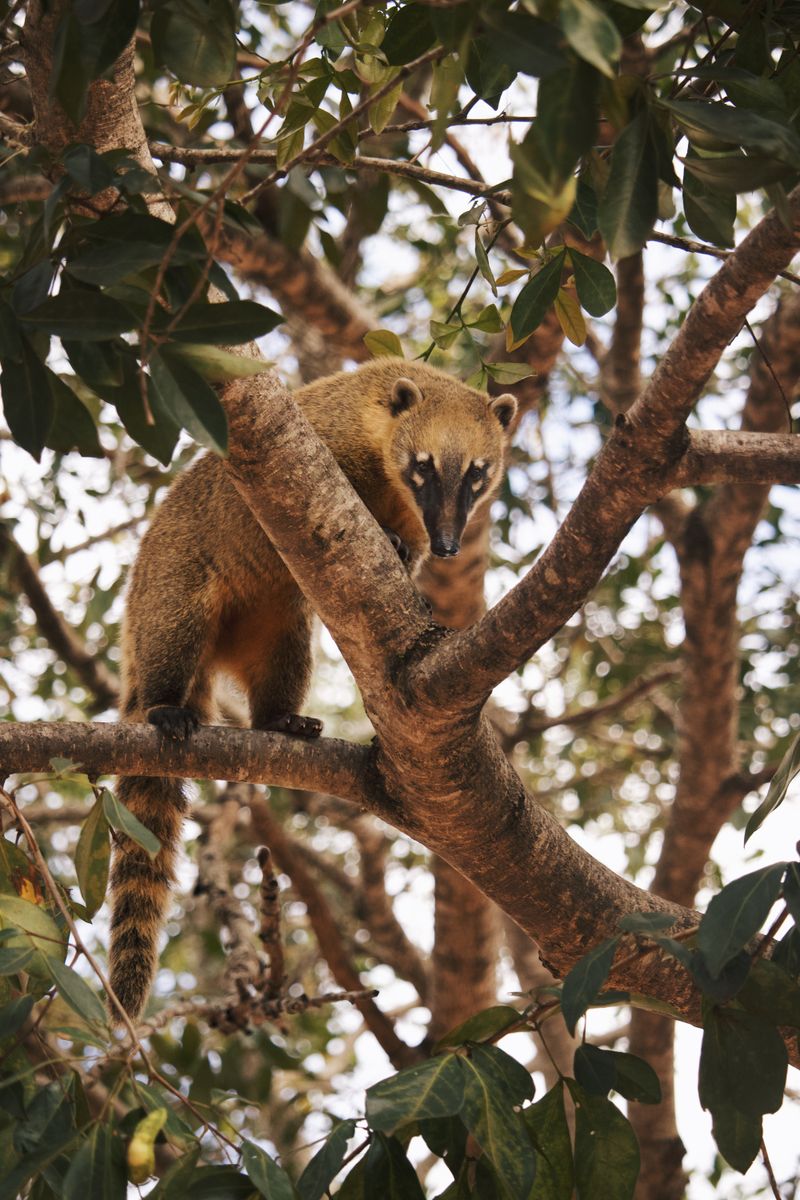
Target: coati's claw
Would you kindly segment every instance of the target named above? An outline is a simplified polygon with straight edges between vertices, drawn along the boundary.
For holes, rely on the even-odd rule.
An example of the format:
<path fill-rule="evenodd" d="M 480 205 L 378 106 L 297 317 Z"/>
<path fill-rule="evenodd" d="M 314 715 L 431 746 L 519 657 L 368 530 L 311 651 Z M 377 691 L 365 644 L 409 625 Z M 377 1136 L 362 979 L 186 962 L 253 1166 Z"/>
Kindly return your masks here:
<path fill-rule="evenodd" d="M 189 708 L 167 705 L 159 705 L 151 708 L 147 714 L 147 722 L 156 726 L 164 737 L 177 741 L 183 741 L 189 738 L 198 727 L 199 723 L 196 713 Z"/>
<path fill-rule="evenodd" d="M 388 539 L 397 553 L 401 561 L 405 564 L 409 562 L 411 557 L 411 553 L 409 547 L 395 531 L 388 527 L 382 527 L 382 528 Z"/>
<path fill-rule="evenodd" d="M 318 737 L 322 732 L 323 724 L 321 720 L 312 717 L 291 713 L 285 713 L 277 716 L 266 725 L 262 727 L 266 730 L 284 733 L 294 736 L 310 739 Z"/>

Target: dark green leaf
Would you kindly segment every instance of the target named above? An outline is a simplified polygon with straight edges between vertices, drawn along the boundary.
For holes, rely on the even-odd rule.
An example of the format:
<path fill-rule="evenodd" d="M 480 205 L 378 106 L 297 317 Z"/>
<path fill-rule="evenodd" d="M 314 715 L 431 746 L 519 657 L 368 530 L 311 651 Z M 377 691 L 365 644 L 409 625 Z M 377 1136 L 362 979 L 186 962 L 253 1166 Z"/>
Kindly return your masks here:
<path fill-rule="evenodd" d="M 173 226 L 144 214 L 128 212 L 119 216 L 107 217 L 92 230 L 92 246 L 66 264 L 69 274 L 86 283 L 99 286 L 109 286 L 130 275 L 161 262 L 172 243 L 175 231 Z M 185 238 L 172 252 L 171 262 L 176 265 L 194 260 L 202 251 Z"/>
<path fill-rule="evenodd" d="M 571 247 L 569 253 L 573 268 L 576 290 L 582 308 L 592 316 L 599 317 L 608 312 L 616 304 L 616 285 L 613 275 L 604 265 L 589 257 L 580 253 Z"/>
<path fill-rule="evenodd" d="M 797 924 L 800 919 L 800 862 L 789 862 L 783 882 L 782 895 L 790 915 Z"/>
<path fill-rule="evenodd" d="M 155 10 L 151 23 L 151 33 L 156 61 L 165 65 L 181 82 L 204 87 L 223 85 L 233 77 L 235 68 L 236 36 L 235 16 L 229 0 L 169 0 Z"/>
<path fill-rule="evenodd" d="M 109 789 L 103 788 L 102 793 L 103 813 L 110 826 L 127 836 L 146 851 L 150 858 L 154 859 L 162 847 L 158 838 L 137 819 L 121 801 Z"/>
<path fill-rule="evenodd" d="M 45 258 L 20 275 L 12 288 L 12 308 L 19 318 L 43 303 L 48 295 L 55 271 L 53 264 L 49 258 Z"/>
<path fill-rule="evenodd" d="M 403 65 L 414 60 L 426 52 L 433 44 L 435 36 L 429 10 L 414 4 L 407 4 L 393 11 L 380 48 L 390 65 Z"/>
<path fill-rule="evenodd" d="M 481 273 L 489 284 L 494 296 L 497 296 L 497 287 L 494 275 L 492 271 L 487 252 L 484 246 L 477 228 L 475 234 L 475 246 L 476 260 Z"/>
<path fill-rule="evenodd" d="M 717 246 L 730 247 L 734 246 L 734 237 L 733 228 L 736 216 L 737 204 L 735 193 L 724 192 L 706 185 L 689 170 L 685 170 L 683 178 L 683 202 L 686 219 L 691 229 L 697 236 Z M 696 157 L 695 153 L 690 151 L 689 157 Z"/>
<path fill-rule="evenodd" d="M 638 251 L 645 243 L 654 225 L 658 210 L 658 164 L 654 145 L 650 135 L 648 112 L 643 109 L 620 134 L 613 148 L 609 178 L 599 205 L 598 223 L 609 253 L 615 259 L 624 258 Z"/>
<path fill-rule="evenodd" d="M 747 978 L 752 960 L 746 951 L 740 951 L 726 963 L 716 976 L 711 974 L 701 950 L 694 949 L 689 957 L 688 967 L 695 981 L 704 994 L 718 1004 L 725 1003 L 738 993 Z"/>
<path fill-rule="evenodd" d="M 219 304 L 201 302 L 191 305 L 171 335 L 175 340 L 196 343 L 231 345 L 244 343 L 270 332 L 284 319 L 277 313 L 262 304 L 248 300 L 238 300 Z"/>
<path fill-rule="evenodd" d="M 297 1182 L 297 1192 L 301 1200 L 321 1200 L 332 1181 L 340 1169 L 347 1150 L 348 1140 L 353 1137 L 355 1130 L 355 1121 L 347 1120 L 336 1125 L 328 1136 L 324 1144 L 307 1165 Z"/>
<path fill-rule="evenodd" d="M 753 153 L 746 155 L 733 155 L 706 157 L 687 157 L 684 161 L 685 169 L 699 179 L 707 186 L 731 193 L 747 192 L 777 182 L 794 180 L 796 172 L 774 158 Z"/>
<path fill-rule="evenodd" d="M 780 893 L 781 883 L 787 864 L 780 863 L 757 870 L 735 880 L 713 897 L 701 921 L 697 938 L 697 945 L 712 976 L 717 977 L 727 961 L 735 956 L 760 929 Z"/>
<path fill-rule="evenodd" d="M 364 1161 L 364 1198 L 380 1197 L 386 1200 L 424 1200 L 424 1195 L 415 1171 L 405 1154 L 403 1145 L 395 1138 L 379 1133 L 374 1137 Z"/>
<path fill-rule="evenodd" d="M 639 1171 L 640 1154 L 636 1136 L 628 1121 L 612 1102 L 604 1097 L 591 1095 L 572 1083 L 570 1089 L 576 1104 L 575 1150 L 575 1179 L 577 1200 L 632 1200 Z"/>
<path fill-rule="evenodd" d="M 261 374 L 270 369 L 270 364 L 263 360 L 244 357 L 215 346 L 184 343 L 169 346 L 169 356 L 171 360 L 178 359 L 183 361 L 209 382 L 219 383 L 238 378 L 246 378 Z"/>
<path fill-rule="evenodd" d="M 172 420 L 184 428 L 201 444 L 223 456 L 227 454 L 228 437 L 227 418 L 216 391 L 197 372 L 178 356 L 172 356 L 167 348 L 152 355 L 150 361 L 151 376 L 164 408 Z"/>
<path fill-rule="evenodd" d="M 787 1049 L 775 1025 L 753 1014 L 729 1009 L 711 1008 L 706 1016 L 699 1068 L 699 1096 L 703 1107 L 714 1113 L 733 1107 L 742 1113 L 754 1116 L 776 1111 L 781 1107 L 787 1067 Z"/>
<path fill-rule="evenodd" d="M 505 1005 L 498 1005 L 479 1012 L 443 1036 L 437 1045 L 437 1049 L 460 1046 L 468 1042 L 481 1042 L 520 1022 L 520 1012 L 512 1007 Z"/>
<path fill-rule="evenodd" d="M 564 1084 L 561 1080 L 539 1101 L 523 1110 L 521 1116 L 537 1150 L 536 1178 L 531 1200 L 572 1200 L 574 1180 L 572 1145 L 564 1107 Z"/>
<path fill-rule="evenodd" d="M 98 292 L 70 289 L 48 299 L 31 312 L 25 314 L 21 319 L 29 328 L 38 329 L 56 336 L 83 341 L 105 341 L 123 332 L 131 330 L 136 326 L 136 319 L 123 304 L 107 295 Z"/>
<path fill-rule="evenodd" d="M 783 968 L 792 979 L 800 978 L 800 931 L 796 926 L 791 928 L 775 947 L 771 960 Z"/>
<path fill-rule="evenodd" d="M 23 341 L 16 315 L 9 305 L 0 300 L 0 360 L 10 360 L 16 363 L 21 363 L 23 356 Z"/>
<path fill-rule="evenodd" d="M 745 830 L 745 843 L 760 826 L 768 815 L 784 801 L 789 784 L 800 771 L 800 734 L 797 734 L 789 745 L 783 756 L 763 801 L 750 817 Z"/>
<path fill-rule="evenodd" d="M 753 1163 L 759 1152 L 762 1136 L 762 1121 L 760 1116 L 741 1113 L 731 1105 L 721 1107 L 712 1114 L 712 1129 L 714 1137 L 721 1154 L 732 1167 L 742 1173 L 746 1172 Z"/>
<path fill-rule="evenodd" d="M 510 324 L 515 344 L 524 339 L 538 327 L 558 293 L 565 260 L 565 251 L 562 250 L 540 269 L 522 289 L 516 299 L 511 312 Z"/>
<path fill-rule="evenodd" d="M 91 917 L 102 905 L 105 895 L 109 871 L 110 851 L 109 828 L 103 809 L 102 801 L 98 799 L 82 826 L 75 854 L 75 863 L 78 880 L 87 910 Z"/>
<path fill-rule="evenodd" d="M 458 1057 L 456 1061 L 463 1075 L 464 1093 L 461 1116 L 464 1123 L 478 1142 L 497 1173 L 504 1192 L 511 1198 L 527 1196 L 532 1186 L 535 1172 L 535 1158 L 531 1144 L 518 1113 L 514 1112 L 508 1092 L 508 1082 L 504 1073 L 486 1052 L 486 1047 L 475 1047 L 476 1057 Z"/>
<path fill-rule="evenodd" d="M 589 240 L 598 229 L 598 205 L 597 196 L 594 189 L 582 176 L 578 181 L 575 201 L 567 219 L 572 224 Z"/>
<path fill-rule="evenodd" d="M 615 1064 L 609 1052 L 589 1044 L 581 1044 L 576 1048 L 574 1058 L 574 1074 L 577 1081 L 585 1090 L 595 1095 L 606 1096 L 614 1087 L 616 1080 L 616 1071 Z"/>
<path fill-rule="evenodd" d="M 95 1022 L 106 1025 L 106 1015 L 102 1002 L 83 979 L 74 971 L 55 958 L 50 958 L 47 965 L 52 977 L 65 1001 L 89 1024 Z"/>
<path fill-rule="evenodd" d="M 534 1085 L 529 1071 L 510 1055 L 493 1044 L 474 1044 L 469 1047 L 469 1058 L 476 1070 L 484 1074 L 490 1087 L 499 1084 L 500 1080 L 505 1080 L 504 1093 L 508 1101 L 514 1105 L 520 1105 L 526 1100 L 532 1099 L 534 1094 Z"/>
<path fill-rule="evenodd" d="M 11 359 L 2 359 L 2 396 L 5 419 L 14 440 L 38 461 L 45 446 L 53 422 L 54 408 L 47 369 L 27 339 L 22 340 L 22 361 L 16 362 Z"/>
<path fill-rule="evenodd" d="M 183 1200 L 189 1193 L 189 1186 L 202 1148 L 196 1146 L 189 1151 L 175 1162 L 162 1177 L 156 1187 L 147 1194 L 151 1200 Z"/>
<path fill-rule="evenodd" d="M 790 127 L 750 111 L 732 107 L 723 103 L 700 100 L 690 101 L 664 101 L 660 103 L 674 116 L 692 139 L 697 140 L 700 146 L 717 149 L 717 145 L 710 145 L 703 139 L 708 138 L 732 145 L 754 150 L 758 153 L 775 159 L 800 171 L 800 136 Z"/>
<path fill-rule="evenodd" d="M 48 448 L 64 453 L 74 449 L 86 456 L 103 457 L 103 452 L 98 437 L 96 426 L 87 408 L 67 383 L 48 368 L 47 372 L 54 408 L 54 417 L 45 442 Z"/>
<path fill-rule="evenodd" d="M 535 127 L 538 131 L 540 145 L 555 169 L 555 177 L 561 185 L 571 176 L 582 157 L 590 151 L 596 140 L 596 120 L 599 80 L 597 72 L 584 61 L 577 59 L 567 68 L 550 75 L 539 84 Z"/>
<path fill-rule="evenodd" d="M 570 1032 L 574 1033 L 576 1022 L 588 1009 L 604 986 L 612 965 L 619 937 L 615 936 L 604 940 L 583 956 L 562 982 L 561 1005 L 563 1015 Z"/>
<path fill-rule="evenodd" d="M 63 1200 L 125 1200 L 127 1193 L 127 1184 L 121 1139 L 107 1126 L 94 1125 L 87 1140 L 81 1145 L 71 1162 L 63 1183 Z"/>
<path fill-rule="evenodd" d="M 67 173 L 75 184 L 89 195 L 93 195 L 115 185 L 115 175 L 111 164 L 91 146 L 87 144 L 76 144 L 71 146 L 63 153 L 62 160 Z"/>
<path fill-rule="evenodd" d="M 0 1040 L 4 1040 L 15 1034 L 24 1024 L 30 1015 L 34 1002 L 33 996 L 26 995 L 14 998 L 0 1008 Z"/>
<path fill-rule="evenodd" d="M 800 986 L 780 965 L 771 960 L 758 959 L 753 965 L 745 983 L 738 993 L 737 1000 L 744 1008 L 777 1024 L 800 1028 Z"/>
<path fill-rule="evenodd" d="M 188 1191 L 182 1193 L 181 1200 L 187 1197 L 191 1200 L 254 1200 L 258 1194 L 249 1178 L 231 1166 L 203 1166 L 195 1169 Z"/>
<path fill-rule="evenodd" d="M 243 1164 L 248 1176 L 259 1192 L 267 1200 L 293 1200 L 296 1194 L 290 1178 L 267 1153 L 253 1142 L 244 1139 L 242 1146 L 242 1154 Z"/>
<path fill-rule="evenodd" d="M 368 1088 L 366 1095 L 366 1115 L 371 1128 L 389 1134 L 419 1119 L 445 1117 L 458 1114 L 463 1101 L 463 1080 L 456 1056 L 447 1054 L 401 1071 L 396 1075 Z"/>
<path fill-rule="evenodd" d="M 63 959 L 64 949 L 64 938 L 54 921 L 45 908 L 16 896 L 0 895 L 0 917 L 5 927 L 14 927 L 24 931 L 29 935 L 35 948 L 47 957 Z"/>
<path fill-rule="evenodd" d="M 500 7 L 487 7 L 481 13 L 485 28 L 484 33 L 487 42 L 498 57 L 513 69 L 538 78 L 543 78 L 567 65 L 562 49 L 560 31 L 552 24 L 522 11 L 505 11 Z"/>

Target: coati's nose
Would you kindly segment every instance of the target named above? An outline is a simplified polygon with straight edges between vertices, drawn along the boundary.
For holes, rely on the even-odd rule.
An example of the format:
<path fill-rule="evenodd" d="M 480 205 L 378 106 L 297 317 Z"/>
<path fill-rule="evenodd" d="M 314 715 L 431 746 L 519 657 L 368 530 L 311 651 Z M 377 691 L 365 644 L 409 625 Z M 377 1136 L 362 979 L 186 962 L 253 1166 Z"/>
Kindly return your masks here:
<path fill-rule="evenodd" d="M 451 557 L 457 555 L 460 549 L 460 540 L 454 536 L 438 532 L 431 538 L 431 548 L 434 555 L 440 557 Z"/>

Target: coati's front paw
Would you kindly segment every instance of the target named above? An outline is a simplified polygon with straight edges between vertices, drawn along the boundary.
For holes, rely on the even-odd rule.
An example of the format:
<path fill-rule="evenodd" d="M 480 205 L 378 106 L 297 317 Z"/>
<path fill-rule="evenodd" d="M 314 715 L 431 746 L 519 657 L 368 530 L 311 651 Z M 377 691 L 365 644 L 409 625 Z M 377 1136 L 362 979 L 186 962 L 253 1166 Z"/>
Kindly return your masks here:
<path fill-rule="evenodd" d="M 277 716 L 261 727 L 264 730 L 284 733 L 295 736 L 311 739 L 318 737 L 322 731 L 323 725 L 322 721 L 312 717 L 291 713 L 284 713 Z"/>
<path fill-rule="evenodd" d="M 183 741 L 189 738 L 198 727 L 199 723 L 196 713 L 189 708 L 167 705 L 157 705 L 149 709 L 147 715 L 147 722 L 156 726 L 162 736 L 178 741 Z"/>
<path fill-rule="evenodd" d="M 403 540 L 395 531 L 388 527 L 381 527 L 403 563 L 408 564 L 411 558 L 411 552 L 408 546 Z"/>

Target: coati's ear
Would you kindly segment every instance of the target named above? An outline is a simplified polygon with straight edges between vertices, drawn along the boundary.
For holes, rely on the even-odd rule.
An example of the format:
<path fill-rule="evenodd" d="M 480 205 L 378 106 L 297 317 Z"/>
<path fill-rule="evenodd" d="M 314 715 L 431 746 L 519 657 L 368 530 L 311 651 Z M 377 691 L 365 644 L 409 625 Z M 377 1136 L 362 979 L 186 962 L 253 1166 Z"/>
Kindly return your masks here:
<path fill-rule="evenodd" d="M 396 416 L 408 410 L 423 399 L 422 393 L 416 384 L 408 378 L 400 377 L 394 383 L 388 405 L 392 415 Z"/>
<path fill-rule="evenodd" d="M 496 417 L 504 429 L 508 428 L 516 413 L 517 409 L 517 403 L 516 398 L 511 394 L 507 393 L 496 397 L 489 398 L 488 405 L 489 409 Z"/>

